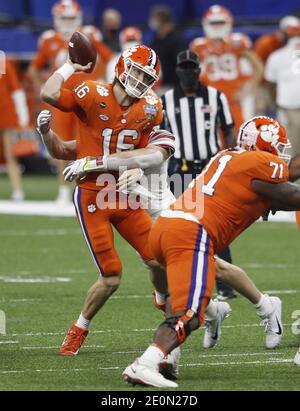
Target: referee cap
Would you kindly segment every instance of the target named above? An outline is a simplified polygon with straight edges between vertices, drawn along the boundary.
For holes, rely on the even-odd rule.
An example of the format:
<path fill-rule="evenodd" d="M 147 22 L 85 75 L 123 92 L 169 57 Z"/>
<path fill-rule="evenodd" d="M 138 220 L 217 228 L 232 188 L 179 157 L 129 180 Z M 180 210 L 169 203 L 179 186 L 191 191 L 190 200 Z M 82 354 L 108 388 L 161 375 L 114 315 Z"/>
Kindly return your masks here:
<path fill-rule="evenodd" d="M 177 65 L 179 65 L 183 63 L 188 62 L 194 63 L 197 67 L 200 65 L 200 61 L 197 55 L 192 51 L 188 49 L 178 53 L 177 58 Z"/>

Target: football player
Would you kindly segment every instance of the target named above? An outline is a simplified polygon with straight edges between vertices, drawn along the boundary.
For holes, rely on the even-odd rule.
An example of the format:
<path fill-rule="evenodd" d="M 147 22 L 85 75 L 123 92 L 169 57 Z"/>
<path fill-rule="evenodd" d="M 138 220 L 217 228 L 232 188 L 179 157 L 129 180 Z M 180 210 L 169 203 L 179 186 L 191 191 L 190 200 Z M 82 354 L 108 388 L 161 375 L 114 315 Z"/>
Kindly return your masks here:
<path fill-rule="evenodd" d="M 200 78 L 203 83 L 214 87 L 225 94 L 229 102 L 230 107 L 235 123 L 235 130 L 237 135 L 240 126 L 252 113 L 243 114 L 243 105 L 255 91 L 263 76 L 263 66 L 260 60 L 251 49 L 251 41 L 248 36 L 241 33 L 232 33 L 233 17 L 230 12 L 226 8 L 219 5 L 215 5 L 210 7 L 204 15 L 202 22 L 205 37 L 196 38 L 191 42 L 190 47 L 198 56 L 202 64 L 202 68 Z"/>
<path fill-rule="evenodd" d="M 0 66 L 5 65 L 5 72 L 3 75 L 0 71 L 0 93 L 1 97 L 0 104 L 0 110 L 1 114 L 0 119 L 0 139 L 3 139 L 4 156 L 6 161 L 8 175 L 11 183 L 12 189 L 11 199 L 14 201 L 22 201 L 24 198 L 24 193 L 22 189 L 21 174 L 18 163 L 13 151 L 13 132 L 27 127 L 29 123 L 29 115 L 26 96 L 19 79 L 13 62 L 7 60 L 3 62 L 0 60 Z"/>
<path fill-rule="evenodd" d="M 88 158 L 80 159 L 68 166 L 64 172 L 65 178 L 70 181 L 76 178 L 83 178 L 90 172 L 102 172 L 107 169 L 114 168 L 117 163 L 125 165 L 130 169 L 122 174 L 118 181 L 119 192 L 123 190 L 135 194 L 140 193 L 150 201 L 144 205 L 147 211 L 154 221 L 168 205 L 175 200 L 167 184 L 167 162 L 147 168 L 147 162 L 140 160 L 148 154 L 149 148 L 136 150 L 132 152 L 114 154 L 106 157 L 104 168 L 102 156 L 97 166 L 96 158 Z M 261 318 L 266 327 L 266 348 L 274 348 L 280 343 L 283 333 L 281 317 L 281 300 L 276 297 L 270 297 L 261 293 L 243 270 L 216 257 L 216 276 L 229 284 L 252 302 L 256 307 L 257 313 Z M 203 342 L 204 348 L 213 348 L 221 337 L 221 324 L 231 310 L 227 303 L 217 302 L 211 300 L 206 309 L 205 316 L 205 330 Z M 178 376 L 179 351 L 177 347 L 160 365 L 160 372 L 173 378 Z M 162 147 L 174 147 L 174 137 L 162 130 L 159 132 L 155 132 L 150 139 L 150 146 L 156 143 Z M 131 169 L 138 164 L 144 169 L 146 186 L 142 188 L 138 182 L 142 177 L 142 169 Z M 295 179 L 297 157 L 293 161 L 291 177 Z M 49 126 L 49 115 L 41 113 L 46 118 L 42 121 Z M 156 306 L 162 307 L 162 297 L 160 296 L 160 304 L 156 301 Z M 59 142 L 58 136 L 52 136 L 56 138 Z"/>
<path fill-rule="evenodd" d="M 176 383 L 165 378 L 158 372 L 158 366 L 167 354 L 184 342 L 191 332 L 203 324 L 205 308 L 211 297 L 215 276 L 215 266 L 214 253 L 228 245 L 268 209 L 300 209 L 300 187 L 288 182 L 289 172 L 286 162 L 289 158 L 285 151 L 289 144 L 284 127 L 274 120 L 264 117 L 255 117 L 246 122 L 241 128 L 238 138 L 239 148 L 225 150 L 217 154 L 181 197 L 172 204 L 169 209 L 164 211 L 153 226 L 149 239 L 154 255 L 161 265 L 166 267 L 170 297 L 167 306 L 167 318 L 159 327 L 155 335 L 154 342 L 139 359 L 126 368 L 123 374 L 125 380 L 132 383 L 148 385 L 156 387 L 177 387 Z"/>
<path fill-rule="evenodd" d="M 99 54 L 96 66 L 92 73 L 76 73 L 67 80 L 65 87 L 70 88 L 83 81 L 89 79 L 96 79 L 104 77 L 106 64 L 112 58 L 112 51 L 102 42 L 102 34 L 96 27 L 88 25 L 83 27 L 82 23 L 83 17 L 79 3 L 71 0 L 61 0 L 54 4 L 52 11 L 54 26 L 54 30 L 48 30 L 43 33 L 39 40 L 38 51 L 29 68 L 28 73 L 37 91 L 45 81 L 43 70 L 49 65 L 51 74 L 63 64 L 66 62 L 68 55 L 68 43 L 70 38 L 75 31 L 79 31 L 87 35 Z M 76 131 L 79 126 L 75 115 L 71 113 L 64 113 L 57 109 L 53 109 L 53 129 L 66 141 L 76 134 Z M 58 162 L 59 193 L 57 199 L 57 201 L 63 204 L 69 202 L 69 188 L 64 182 L 61 172 L 66 165 L 66 162 Z"/>
<path fill-rule="evenodd" d="M 89 80 L 78 85 L 72 89 L 64 88 L 64 83 L 76 71 L 89 69 L 90 64 L 84 67 L 68 61 L 49 78 L 42 89 L 41 94 L 43 100 L 59 109 L 76 113 L 81 123 L 76 140 L 67 142 L 55 138 L 55 134 L 50 130 L 47 121 L 38 118 L 39 128 L 50 154 L 57 158 L 72 159 L 100 155 L 94 161 L 93 166 L 102 167 L 102 171 L 113 170 L 108 177 L 118 176 L 119 167 L 127 165 L 130 160 L 127 151 L 150 145 L 150 153 L 137 158 L 134 163 L 135 167 L 141 167 L 144 163 L 149 167 L 162 163 L 170 154 L 174 145 L 174 136 L 169 137 L 164 133 L 156 134 L 152 132 L 154 127 L 160 124 L 162 117 L 162 110 L 160 101 L 151 89 L 158 78 L 160 64 L 156 53 L 148 47 L 142 45 L 127 50 L 120 57 L 116 67 L 116 76 L 113 84 L 103 84 Z M 165 277 L 161 275 L 161 270 L 153 259 L 147 241 L 151 225 L 151 217 L 141 208 L 129 209 L 126 198 L 115 195 L 113 203 L 103 205 L 99 198 L 105 199 L 107 180 L 99 179 L 96 172 L 87 174 L 85 179 L 79 181 L 74 193 L 74 202 L 78 218 L 89 247 L 100 274 L 100 278 L 90 289 L 80 317 L 70 328 L 60 351 L 61 355 L 76 355 L 80 348 L 88 332 L 89 322 L 119 285 L 122 269 L 121 262 L 114 246 L 112 224 L 125 239 L 136 249 L 143 259 L 152 269 L 152 275 L 157 291 L 163 294 L 167 292 Z M 120 153 L 118 159 L 109 154 Z M 115 186 L 111 191 L 116 194 Z"/>

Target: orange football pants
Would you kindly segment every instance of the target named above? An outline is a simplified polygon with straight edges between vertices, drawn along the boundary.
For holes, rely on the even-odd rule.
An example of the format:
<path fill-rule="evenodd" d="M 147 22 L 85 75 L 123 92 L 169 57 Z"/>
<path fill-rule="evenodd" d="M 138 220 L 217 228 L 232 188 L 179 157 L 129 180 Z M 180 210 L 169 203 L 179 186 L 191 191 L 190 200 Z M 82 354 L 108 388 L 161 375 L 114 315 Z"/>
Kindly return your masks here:
<path fill-rule="evenodd" d="M 114 244 L 114 235 L 112 226 L 114 226 L 124 239 L 140 254 L 144 261 L 149 261 L 154 259 L 153 254 L 150 249 L 148 241 L 149 234 L 152 226 L 152 221 L 146 211 L 142 209 L 133 210 L 129 208 L 119 210 L 117 209 L 101 209 L 97 208 L 96 198 L 99 191 L 89 190 L 77 186 L 74 191 L 73 199 L 78 219 L 82 229 L 84 236 L 93 258 L 101 276 L 109 276 L 120 275 L 122 271 L 122 265 Z"/>
<path fill-rule="evenodd" d="M 191 310 L 199 316 L 200 324 L 202 324 L 206 307 L 212 295 L 215 278 L 215 262 L 213 245 L 209 236 L 204 227 L 197 223 L 179 218 L 171 218 L 159 217 L 154 224 L 150 233 L 149 240 L 155 259 L 166 268 L 168 281 L 168 285 L 173 315 Z"/>

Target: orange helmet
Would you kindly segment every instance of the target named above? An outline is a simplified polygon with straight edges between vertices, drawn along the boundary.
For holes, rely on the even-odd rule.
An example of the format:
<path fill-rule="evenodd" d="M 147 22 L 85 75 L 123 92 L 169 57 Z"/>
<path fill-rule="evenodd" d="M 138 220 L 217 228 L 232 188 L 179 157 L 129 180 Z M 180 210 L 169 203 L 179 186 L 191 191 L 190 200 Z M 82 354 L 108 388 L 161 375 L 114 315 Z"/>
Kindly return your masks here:
<path fill-rule="evenodd" d="M 52 14 L 53 16 L 55 29 L 60 33 L 61 33 L 64 38 L 69 39 L 75 31 L 76 31 L 81 27 L 82 23 L 82 12 L 80 6 L 76 1 L 70 0 L 61 0 L 55 4 L 52 9 Z"/>
<path fill-rule="evenodd" d="M 278 156 L 279 157 L 288 162 L 292 156 L 285 154 L 285 150 L 291 146 L 284 127 L 276 120 L 265 116 L 256 116 L 245 122 L 240 126 L 238 137 L 238 146 L 247 150 L 257 150 L 266 151 Z"/>
<path fill-rule="evenodd" d="M 128 48 L 141 44 L 142 40 L 142 34 L 141 30 L 136 27 L 132 26 L 131 26 L 124 28 L 120 33 L 119 38 L 121 47 L 123 51 L 127 49 Z"/>
<path fill-rule="evenodd" d="M 230 34 L 232 30 L 233 18 L 229 10 L 222 6 L 218 5 L 212 5 L 206 12 L 202 20 L 203 28 L 205 35 L 210 38 L 214 39 L 218 39 L 226 37 Z"/>
<path fill-rule="evenodd" d="M 138 45 L 124 51 L 121 55 L 116 65 L 115 71 L 116 77 L 124 87 L 128 95 L 132 97 L 141 98 L 150 90 L 158 79 L 160 70 L 160 61 L 155 51 L 143 45 Z"/>

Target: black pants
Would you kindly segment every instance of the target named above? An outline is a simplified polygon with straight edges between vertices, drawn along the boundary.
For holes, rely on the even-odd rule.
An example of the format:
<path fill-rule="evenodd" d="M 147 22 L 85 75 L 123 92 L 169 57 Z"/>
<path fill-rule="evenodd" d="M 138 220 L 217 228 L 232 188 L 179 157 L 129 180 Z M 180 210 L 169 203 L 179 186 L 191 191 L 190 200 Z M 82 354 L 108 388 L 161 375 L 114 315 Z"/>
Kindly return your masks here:
<path fill-rule="evenodd" d="M 168 172 L 170 180 L 170 186 L 171 190 L 175 197 L 179 197 L 187 188 L 190 182 L 200 174 L 205 166 L 209 160 L 205 161 L 197 162 L 184 161 L 173 158 L 171 158 L 169 164 Z M 227 294 L 229 294 L 233 292 L 232 288 L 221 281 L 216 279 L 216 283 L 217 293 L 221 292 Z M 232 259 L 231 254 L 229 247 L 226 247 L 223 251 L 218 253 L 218 257 L 219 257 L 227 262 L 232 263 Z M 181 178 L 174 178 L 174 175 L 176 175 Z"/>

